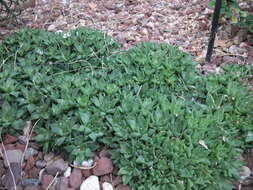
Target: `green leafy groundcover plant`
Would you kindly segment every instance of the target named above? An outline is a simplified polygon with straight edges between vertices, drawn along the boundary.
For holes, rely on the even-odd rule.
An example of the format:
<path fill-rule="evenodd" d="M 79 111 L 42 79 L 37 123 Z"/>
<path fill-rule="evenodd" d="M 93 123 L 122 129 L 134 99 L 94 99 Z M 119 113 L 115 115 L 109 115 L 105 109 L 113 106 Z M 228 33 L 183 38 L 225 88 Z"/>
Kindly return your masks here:
<path fill-rule="evenodd" d="M 233 66 L 225 67 L 223 74 L 211 74 L 207 76 L 202 76 L 195 67 L 195 63 L 189 55 L 181 52 L 175 47 L 166 44 L 146 43 L 138 45 L 124 52 L 118 50 L 119 44 L 110 37 L 100 32 L 85 28 L 81 28 L 67 33 L 50 33 L 45 31 L 24 29 L 6 38 L 0 46 L 0 102 L 1 106 L 0 115 L 0 125 L 2 134 L 19 132 L 23 127 L 26 120 L 36 121 L 40 119 L 36 128 L 37 135 L 36 139 L 43 147 L 44 151 L 52 151 L 63 150 L 71 161 L 75 160 L 80 161 L 91 157 L 93 152 L 104 146 L 109 148 L 114 162 L 120 168 L 119 174 L 123 176 L 124 183 L 129 185 L 135 190 L 183 190 L 227 190 L 232 187 L 231 182 L 238 177 L 238 172 L 242 163 L 238 159 L 244 148 L 252 146 L 252 132 L 253 94 L 239 81 L 252 75 L 252 67 Z"/>

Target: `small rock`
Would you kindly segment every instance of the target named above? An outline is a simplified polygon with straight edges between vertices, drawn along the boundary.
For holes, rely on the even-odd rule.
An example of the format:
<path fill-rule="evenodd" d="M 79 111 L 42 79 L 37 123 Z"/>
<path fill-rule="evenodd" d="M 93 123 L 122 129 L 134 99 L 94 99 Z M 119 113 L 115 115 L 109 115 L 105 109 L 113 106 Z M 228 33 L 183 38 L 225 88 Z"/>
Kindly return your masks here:
<path fill-rule="evenodd" d="M 5 145 L 4 146 L 6 151 L 9 150 L 15 150 L 16 149 L 15 144 L 7 144 Z"/>
<path fill-rule="evenodd" d="M 100 186 L 98 177 L 93 175 L 89 177 L 85 180 L 83 182 L 80 187 L 80 190 L 100 190 Z"/>
<path fill-rule="evenodd" d="M 37 178 L 39 175 L 40 170 L 38 168 L 34 167 L 33 168 L 27 171 L 28 177 L 31 178 Z"/>
<path fill-rule="evenodd" d="M 99 181 L 103 183 L 106 182 L 111 182 L 111 180 L 110 176 L 106 175 L 99 177 Z"/>
<path fill-rule="evenodd" d="M 115 187 L 120 184 L 122 183 L 122 178 L 119 176 L 118 176 L 114 179 L 113 179 L 112 183 L 114 187 Z"/>
<path fill-rule="evenodd" d="M 247 52 L 247 50 L 243 48 L 237 47 L 236 45 L 232 45 L 229 49 L 229 52 L 233 54 L 242 54 L 246 52 Z"/>
<path fill-rule="evenodd" d="M 11 186 L 9 190 L 23 190 L 23 187 L 19 185 L 16 185 L 16 188 L 12 187 Z"/>
<path fill-rule="evenodd" d="M 54 159 L 55 155 L 53 153 L 49 153 L 44 155 L 44 160 L 47 162 L 49 162 Z"/>
<path fill-rule="evenodd" d="M 30 156 L 27 161 L 26 164 L 25 169 L 26 171 L 29 170 L 35 166 L 35 161 L 33 156 Z"/>
<path fill-rule="evenodd" d="M 71 187 L 75 189 L 79 188 L 79 185 L 80 187 L 82 180 L 81 182 L 82 175 L 81 170 L 76 168 L 74 168 L 69 178 L 69 182 L 70 186 Z"/>
<path fill-rule="evenodd" d="M 46 163 L 47 164 L 45 160 L 38 160 L 36 163 L 36 167 L 41 168 L 42 168 L 46 167 Z"/>
<path fill-rule="evenodd" d="M 12 144 L 17 142 L 18 140 L 18 138 L 14 136 L 10 135 L 6 135 L 4 140 L 3 143 L 6 144 Z"/>
<path fill-rule="evenodd" d="M 21 178 L 21 164 L 19 163 L 10 163 L 10 169 L 7 170 L 7 174 L 3 177 L 2 182 L 4 186 L 8 189 L 11 189 L 9 188 L 14 187 L 13 180 L 11 172 L 12 170 L 13 176 L 14 174 L 15 183 L 18 184 L 20 182 Z M 11 168 L 11 171 L 10 170 Z"/>
<path fill-rule="evenodd" d="M 91 167 L 93 165 L 93 161 L 91 158 L 90 160 L 86 160 L 82 162 L 82 166 L 85 167 Z"/>
<path fill-rule="evenodd" d="M 63 159 L 59 159 L 55 161 L 48 165 L 46 168 L 47 173 L 51 175 L 56 175 L 57 172 L 62 173 L 64 173 L 68 167 L 68 165 Z"/>
<path fill-rule="evenodd" d="M 40 188 L 36 186 L 30 186 L 28 187 L 27 187 L 23 190 L 39 190 Z"/>
<path fill-rule="evenodd" d="M 22 185 L 26 187 L 31 186 L 38 186 L 40 182 L 39 179 L 31 178 L 27 178 L 29 179 L 23 179 L 22 181 Z"/>
<path fill-rule="evenodd" d="M 103 157 L 101 158 L 97 161 L 97 164 L 95 168 L 93 168 L 93 174 L 97 176 L 100 176 L 105 175 L 111 173 L 112 173 L 113 169 L 113 165 L 112 161 L 109 158 Z"/>
<path fill-rule="evenodd" d="M 25 160 L 26 160 L 31 156 L 36 156 L 38 153 L 38 151 L 33 148 L 28 148 L 25 153 Z"/>
<path fill-rule="evenodd" d="M 242 180 L 246 179 L 246 178 L 250 177 L 251 173 L 251 172 L 250 168 L 246 166 L 242 166 L 240 174 Z"/>
<path fill-rule="evenodd" d="M 131 187 L 130 186 L 126 186 L 121 184 L 117 186 L 116 190 L 131 190 Z"/>
<path fill-rule="evenodd" d="M 244 29 L 241 29 L 236 35 L 233 40 L 235 44 L 239 45 L 240 43 L 247 39 L 247 35 L 248 31 Z"/>
<path fill-rule="evenodd" d="M 16 143 L 15 149 L 18 149 L 24 152 L 26 145 L 20 143 Z"/>
<path fill-rule="evenodd" d="M 102 186 L 103 190 L 114 190 L 113 186 L 109 183 L 105 182 L 102 184 Z"/>
<path fill-rule="evenodd" d="M 86 178 L 90 177 L 92 175 L 92 171 L 90 169 L 88 170 L 82 170 L 82 175 Z"/>
<path fill-rule="evenodd" d="M 145 28 L 144 28 L 139 32 L 144 35 L 148 35 L 148 30 Z"/>
<path fill-rule="evenodd" d="M 4 164 L 6 168 L 8 166 L 6 156 L 7 156 L 9 163 L 21 163 L 21 161 L 23 153 L 21 150 L 8 150 L 7 149 L 6 154 L 4 157 Z"/>
<path fill-rule="evenodd" d="M 156 25 L 152 22 L 148 22 L 146 26 L 150 28 L 154 28 L 155 26 Z"/>
<path fill-rule="evenodd" d="M 50 184 L 53 180 L 55 178 L 51 175 L 44 175 L 42 178 L 42 188 L 43 190 L 47 189 Z"/>
<path fill-rule="evenodd" d="M 71 167 L 68 167 L 64 173 L 64 177 L 69 177 L 71 174 Z"/>
<path fill-rule="evenodd" d="M 19 135 L 18 140 L 20 143 L 25 145 L 27 143 L 28 139 L 26 136 L 20 136 Z"/>
<path fill-rule="evenodd" d="M 57 183 L 56 186 L 56 190 L 67 190 L 68 188 L 68 179 L 65 177 L 61 177 Z"/>

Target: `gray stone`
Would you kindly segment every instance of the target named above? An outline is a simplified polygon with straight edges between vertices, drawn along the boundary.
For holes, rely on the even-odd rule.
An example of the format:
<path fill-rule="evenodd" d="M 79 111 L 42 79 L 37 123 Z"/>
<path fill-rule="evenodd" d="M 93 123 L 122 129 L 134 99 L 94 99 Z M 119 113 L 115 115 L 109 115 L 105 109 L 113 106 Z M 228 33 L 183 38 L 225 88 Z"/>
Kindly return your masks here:
<path fill-rule="evenodd" d="M 58 171 L 61 174 L 65 172 L 68 167 L 68 165 L 63 159 L 59 159 L 51 163 L 47 166 L 46 165 L 46 169 L 47 173 L 54 176 Z"/>
<path fill-rule="evenodd" d="M 47 162 L 44 160 L 38 160 L 36 163 L 36 167 L 41 168 L 47 167 L 46 166 Z"/>
<path fill-rule="evenodd" d="M 68 188 L 68 178 L 64 177 L 61 177 L 58 181 L 56 185 L 56 190 L 67 190 Z"/>
<path fill-rule="evenodd" d="M 21 163 L 21 161 L 23 153 L 22 151 L 18 149 L 13 149 L 15 150 L 8 150 L 6 151 L 6 155 L 4 157 L 4 164 L 6 168 L 8 166 L 7 161 L 7 157 L 10 164 L 11 163 Z"/>
<path fill-rule="evenodd" d="M 23 179 L 22 181 L 22 185 L 26 187 L 31 186 L 38 186 L 40 182 L 39 179 L 31 178 L 27 178 L 29 179 Z"/>
<path fill-rule="evenodd" d="M 20 143 L 25 145 L 27 142 L 28 138 L 25 136 L 20 136 L 19 135 L 18 140 Z"/>
<path fill-rule="evenodd" d="M 100 190 L 100 186 L 98 177 L 93 175 L 89 177 L 85 180 L 83 182 L 81 185 L 79 190 Z"/>
<path fill-rule="evenodd" d="M 2 185 L 4 185 L 6 189 L 11 189 L 11 187 L 14 187 L 13 179 L 11 173 L 12 170 L 12 174 L 13 173 L 16 185 L 18 185 L 20 183 L 21 179 L 21 164 L 19 163 L 10 163 L 10 169 L 8 169 L 6 175 L 3 177 L 2 181 Z M 11 172 L 10 170 L 11 168 Z"/>
<path fill-rule="evenodd" d="M 24 155 L 25 159 L 26 161 L 30 156 L 34 156 L 38 154 L 38 151 L 33 148 L 28 148 L 25 153 L 25 157 Z"/>

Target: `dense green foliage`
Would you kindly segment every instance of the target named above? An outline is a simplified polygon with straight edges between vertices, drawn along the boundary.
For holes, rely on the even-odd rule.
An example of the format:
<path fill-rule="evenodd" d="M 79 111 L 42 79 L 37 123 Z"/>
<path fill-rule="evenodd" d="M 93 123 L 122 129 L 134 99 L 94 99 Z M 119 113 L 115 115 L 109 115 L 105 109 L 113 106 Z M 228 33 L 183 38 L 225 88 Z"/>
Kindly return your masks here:
<path fill-rule="evenodd" d="M 227 19 L 230 23 L 240 27 L 243 28 L 247 29 L 249 32 L 253 33 L 253 14 L 242 10 L 239 5 L 237 1 L 238 0 L 222 0 L 221 17 Z M 212 6 L 216 5 L 215 4 L 215 1 L 210 1 L 209 5 Z M 249 0 L 247 1 L 251 1 L 253 0 Z"/>
<path fill-rule="evenodd" d="M 195 67 L 196 65 L 188 54 L 180 52 L 177 48 L 166 44 L 145 43 L 123 52 L 116 52 L 119 45 L 111 38 L 99 32 L 83 28 L 71 32 L 58 34 L 37 30 L 24 30 L 6 38 L 0 48 L 0 102 L 1 106 L 0 119 L 2 133 L 13 133 L 21 130 L 26 120 L 40 120 L 36 128 L 37 135 L 36 140 L 42 144 L 45 151 L 52 151 L 62 150 L 68 155 L 70 160 L 81 160 L 92 156 L 92 152 L 104 146 L 109 148 L 114 162 L 120 168 L 119 174 L 123 176 L 124 183 L 129 184 L 136 190 L 179 190 L 183 189 L 192 190 L 228 190 L 231 186 L 231 180 L 237 177 L 241 163 L 238 159 L 244 147 L 252 145 L 252 133 L 253 94 L 237 80 L 252 75 L 253 71 L 252 67 L 232 66 L 224 68 L 224 73 L 202 76 Z"/>

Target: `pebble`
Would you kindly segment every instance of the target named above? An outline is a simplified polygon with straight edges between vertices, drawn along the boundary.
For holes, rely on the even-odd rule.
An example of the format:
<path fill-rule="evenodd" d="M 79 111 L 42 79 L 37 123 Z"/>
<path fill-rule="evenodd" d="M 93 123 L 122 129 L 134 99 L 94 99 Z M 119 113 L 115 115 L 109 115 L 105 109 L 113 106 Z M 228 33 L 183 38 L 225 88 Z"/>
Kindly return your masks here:
<path fill-rule="evenodd" d="M 111 173 L 112 173 L 113 169 L 113 164 L 111 160 L 111 159 L 105 157 L 101 157 L 97 162 L 97 164 L 95 168 L 93 168 L 93 174 L 97 176 L 100 176 L 105 175 Z"/>
<path fill-rule="evenodd" d="M 57 183 L 56 186 L 56 190 L 67 190 L 68 188 L 68 178 L 64 177 L 60 177 L 60 178 Z"/>
<path fill-rule="evenodd" d="M 48 174 L 53 175 L 55 176 L 58 171 L 60 174 L 65 172 L 68 167 L 68 164 L 62 159 L 57 159 L 57 160 L 53 162 L 46 166 L 46 170 Z"/>
<path fill-rule="evenodd" d="M 29 179 L 23 179 L 22 181 L 22 185 L 26 187 L 31 186 L 38 186 L 40 182 L 39 179 L 31 178 L 27 178 Z"/>
<path fill-rule="evenodd" d="M 250 168 L 246 166 L 242 166 L 240 174 L 241 178 L 241 180 L 243 180 L 249 177 L 250 177 L 251 173 L 251 172 Z"/>
<path fill-rule="evenodd" d="M 68 167 L 64 173 L 64 177 L 69 177 L 71 174 L 71 167 Z"/>
<path fill-rule="evenodd" d="M 100 190 L 100 186 L 98 177 L 93 175 L 89 177 L 85 180 L 83 182 L 81 185 L 79 190 Z"/>
<path fill-rule="evenodd" d="M 25 160 L 27 160 L 30 156 L 34 156 L 38 154 L 38 151 L 33 148 L 28 148 L 25 153 Z"/>
<path fill-rule="evenodd" d="M 69 181 L 70 187 L 75 188 L 73 189 L 78 189 L 81 184 L 82 180 L 82 173 L 80 169 L 74 168 L 70 176 L 69 177 Z"/>
<path fill-rule="evenodd" d="M 113 186 L 109 183 L 105 182 L 102 184 L 102 189 L 105 190 L 114 190 Z"/>
<path fill-rule="evenodd" d="M 91 158 L 90 160 L 86 160 L 82 162 L 82 166 L 85 167 L 91 167 L 93 165 L 93 161 Z"/>
<path fill-rule="evenodd" d="M 18 140 L 20 143 L 25 145 L 27 142 L 28 138 L 25 136 L 20 136 L 19 135 Z"/>
<path fill-rule="evenodd" d="M 40 160 L 36 161 L 36 167 L 41 168 L 47 167 L 46 166 L 47 162 L 44 160 Z"/>

